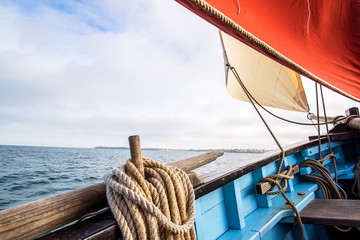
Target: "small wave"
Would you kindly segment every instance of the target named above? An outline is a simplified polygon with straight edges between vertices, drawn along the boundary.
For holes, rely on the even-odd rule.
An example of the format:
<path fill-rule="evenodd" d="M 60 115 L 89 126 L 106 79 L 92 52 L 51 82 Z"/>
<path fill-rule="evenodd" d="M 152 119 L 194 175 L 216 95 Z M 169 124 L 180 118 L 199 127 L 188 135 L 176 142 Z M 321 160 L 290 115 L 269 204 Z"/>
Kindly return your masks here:
<path fill-rule="evenodd" d="M 3 164 L 0 174 L 0 186 L 1 192 L 0 205 L 0 209 L 4 209 L 28 202 L 72 190 L 102 181 L 105 174 L 111 172 L 114 167 L 123 165 L 128 160 L 130 155 L 128 149 L 112 151 L 95 151 L 91 149 L 56 148 L 36 147 L 5 146 L 0 146 L 0 159 L 6 159 L 7 164 Z M 201 153 L 196 153 L 189 151 L 166 151 L 144 150 L 142 156 L 164 162 L 175 161 L 191 157 Z M 221 166 L 244 159 L 242 153 L 226 154 L 207 167 L 196 170 L 199 174 L 210 171 Z"/>
<path fill-rule="evenodd" d="M 11 187 L 10 186 L 10 191 L 17 191 L 22 190 L 26 188 L 24 185 L 16 185 Z"/>
<path fill-rule="evenodd" d="M 31 198 L 42 196 L 40 197 L 45 197 L 49 195 L 51 192 L 52 191 L 43 190 L 39 190 L 41 191 L 37 191 L 32 193 L 27 196 Z"/>

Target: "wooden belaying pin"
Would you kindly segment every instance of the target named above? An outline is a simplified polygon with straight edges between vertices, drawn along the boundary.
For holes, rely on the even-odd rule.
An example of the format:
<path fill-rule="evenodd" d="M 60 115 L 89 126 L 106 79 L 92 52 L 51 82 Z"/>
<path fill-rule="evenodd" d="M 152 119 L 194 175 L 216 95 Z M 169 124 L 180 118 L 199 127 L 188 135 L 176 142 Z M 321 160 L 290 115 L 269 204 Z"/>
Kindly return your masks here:
<path fill-rule="evenodd" d="M 144 170 L 142 156 L 140 143 L 140 139 L 138 135 L 134 135 L 129 137 L 129 144 L 131 156 L 131 160 L 137 168 L 142 175 L 143 177 L 144 175 Z"/>

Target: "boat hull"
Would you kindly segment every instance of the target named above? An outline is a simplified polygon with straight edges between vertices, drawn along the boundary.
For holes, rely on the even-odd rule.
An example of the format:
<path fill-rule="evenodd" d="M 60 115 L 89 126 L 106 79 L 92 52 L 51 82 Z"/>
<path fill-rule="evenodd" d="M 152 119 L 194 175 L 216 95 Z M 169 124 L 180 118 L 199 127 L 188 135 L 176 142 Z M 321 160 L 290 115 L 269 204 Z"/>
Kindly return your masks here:
<path fill-rule="evenodd" d="M 198 240 L 210 239 L 299 239 L 299 228 L 293 211 L 281 194 L 273 195 L 257 194 L 256 186 L 262 178 L 275 174 L 277 170 L 279 153 L 269 153 L 264 157 L 251 163 L 243 162 L 237 166 L 233 166 L 230 172 L 215 177 L 207 176 L 207 183 L 196 189 L 197 198 L 196 203 L 196 218 L 195 222 Z M 337 158 L 338 184 L 348 191 L 351 197 L 351 188 L 354 177 L 354 167 L 358 161 L 359 149 L 359 143 L 358 139 L 331 142 L 332 151 Z M 301 176 L 311 173 L 310 167 L 300 168 L 300 173 L 294 175 L 294 179 L 288 181 L 287 196 L 295 205 L 299 212 L 305 208 L 313 199 L 323 197 L 319 186 L 315 183 L 303 181 Z M 310 141 L 299 145 L 288 148 L 283 167 L 298 165 L 306 159 L 319 159 L 319 149 L 316 141 Z M 328 239 L 328 235 L 324 226 L 320 225 L 304 224 L 305 235 L 310 239 Z M 322 157 L 330 153 L 329 143 L 323 143 L 321 147 Z M 324 163 L 335 178 L 333 162 L 329 159 Z M 222 182 L 222 186 L 218 187 L 219 182 Z"/>

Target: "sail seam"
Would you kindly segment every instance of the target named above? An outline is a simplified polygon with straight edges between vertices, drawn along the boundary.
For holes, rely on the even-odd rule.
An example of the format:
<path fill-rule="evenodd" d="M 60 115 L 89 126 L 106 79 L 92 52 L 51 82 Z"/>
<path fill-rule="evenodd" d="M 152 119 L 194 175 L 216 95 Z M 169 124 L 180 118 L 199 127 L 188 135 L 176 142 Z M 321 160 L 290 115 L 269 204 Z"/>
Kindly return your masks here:
<path fill-rule="evenodd" d="M 194 3 L 229 26 L 259 46 L 263 48 L 268 52 L 278 59 L 294 67 L 298 72 L 303 74 L 318 83 L 338 93 L 355 101 L 360 102 L 360 99 L 357 98 L 343 91 L 336 87 L 329 84 L 320 78 L 310 72 L 296 63 L 290 59 L 286 57 L 252 34 L 246 30 L 222 13 L 203 0 L 190 0 Z"/>

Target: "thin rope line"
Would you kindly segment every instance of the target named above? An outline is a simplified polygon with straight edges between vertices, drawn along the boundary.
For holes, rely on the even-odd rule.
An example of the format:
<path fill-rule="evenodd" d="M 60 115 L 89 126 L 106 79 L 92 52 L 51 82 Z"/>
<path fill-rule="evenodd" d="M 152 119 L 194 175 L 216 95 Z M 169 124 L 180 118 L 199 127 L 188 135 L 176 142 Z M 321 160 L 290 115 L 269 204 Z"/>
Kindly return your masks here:
<path fill-rule="evenodd" d="M 315 170 L 310 174 L 302 176 L 304 180 L 312 181 L 319 185 L 323 193 L 324 199 L 347 199 L 346 193 L 337 183 L 338 179 L 337 164 L 336 165 L 337 158 L 333 152 L 331 145 L 331 141 L 329 133 L 327 117 L 325 104 L 324 97 L 321 84 L 320 87 L 320 93 L 321 97 L 326 129 L 327 138 L 329 146 L 330 153 L 323 158 L 322 159 L 320 132 L 320 125 L 318 125 L 318 137 L 319 145 L 318 143 L 319 153 L 319 160 L 309 159 L 304 161 L 300 164 L 300 168 L 308 166 Z M 334 165 L 335 183 L 333 180 L 330 172 L 324 165 L 326 159 L 331 158 Z M 317 83 L 315 83 L 316 95 L 317 119 L 319 124 L 319 103 L 318 88 Z M 335 229 L 342 232 L 349 232 L 351 229 L 351 227 L 343 229 L 338 226 L 334 226 Z M 319 176 L 314 174 L 315 171 L 321 175 Z"/>
<path fill-rule="evenodd" d="M 358 162 L 354 169 L 354 183 L 352 187 L 352 192 L 355 196 L 360 197 L 360 157 L 358 157 Z"/>
<path fill-rule="evenodd" d="M 295 213 L 300 230 L 300 235 L 301 239 L 304 239 L 304 228 L 301 220 L 300 215 L 294 203 L 286 196 L 285 191 L 287 187 L 287 180 L 294 178 L 290 175 L 292 171 L 292 167 L 290 164 L 286 174 L 284 175 L 280 173 L 284 160 L 285 152 L 281 145 L 275 136 L 266 122 L 257 108 L 254 102 L 257 102 L 250 93 L 245 86 L 237 72 L 236 69 L 229 64 L 227 64 L 245 93 L 251 103 L 271 135 L 281 151 L 281 159 L 276 174 L 266 177 L 261 180 L 263 182 L 268 182 L 272 184 L 271 189 L 264 194 L 271 195 L 275 195 L 279 193 L 282 195 L 285 200 L 291 207 Z M 281 184 L 277 182 L 277 179 L 281 179 L 281 181 L 284 181 L 284 187 L 281 187 Z M 278 186 L 279 190 L 274 192 L 270 192 L 275 188 L 275 185 Z"/>
<path fill-rule="evenodd" d="M 279 174 L 281 170 L 281 168 L 284 158 L 285 152 L 282 147 L 281 145 L 275 136 L 257 108 L 254 102 L 252 97 L 241 80 L 241 79 L 237 72 L 235 68 L 230 65 L 229 66 L 232 72 L 236 78 L 238 82 L 243 89 L 246 95 L 256 111 L 263 122 L 265 126 L 271 135 L 277 145 L 281 151 L 281 159 L 280 163 L 278 167 L 277 174 Z"/>
<path fill-rule="evenodd" d="M 309 35 L 309 26 L 311 14 L 310 4 L 309 0 L 307 0 L 308 6 L 308 13 L 307 28 L 307 32 Z"/>
<path fill-rule="evenodd" d="M 329 147 L 330 154 L 334 155 L 335 156 L 333 153 L 329 131 L 327 121 L 327 117 L 325 104 L 324 97 L 322 89 L 322 87 L 320 84 L 320 90 L 322 101 L 324 115 L 325 121 L 326 130 L 327 136 Z M 334 165 L 335 181 L 337 184 L 338 180 L 338 173 L 337 168 L 336 157 L 332 157 L 333 165 Z"/>
<path fill-rule="evenodd" d="M 311 126 L 323 125 L 327 123 L 320 123 L 318 120 L 318 123 L 306 123 L 294 121 L 287 119 L 284 118 L 273 113 L 267 109 L 254 98 L 249 91 L 245 88 L 244 91 L 247 95 L 247 96 L 249 95 L 254 102 L 265 111 L 272 116 L 286 122 L 298 125 Z M 337 122 L 345 119 L 347 117 L 341 117 L 343 118 L 338 118 L 332 121 L 328 122 L 328 124 Z M 230 64 L 227 64 L 227 65 L 230 69 L 233 68 Z M 234 67 L 235 71 L 237 70 Z"/>
<path fill-rule="evenodd" d="M 322 89 L 322 87 L 320 84 L 320 90 L 322 101 L 324 116 L 326 129 L 327 133 L 327 137 L 329 145 L 329 149 L 332 154 L 332 150 L 331 143 L 329 133 L 327 118 L 325 103 Z"/>
<path fill-rule="evenodd" d="M 286 122 L 298 125 L 311 126 L 325 125 L 327 123 L 320 123 L 319 121 L 316 123 L 309 123 L 297 122 L 292 120 L 286 119 L 275 114 L 271 112 L 258 102 L 255 98 L 251 96 L 256 103 L 257 104 L 265 111 L 274 117 Z M 346 117 L 343 117 L 336 119 L 332 121 L 329 121 L 328 124 L 332 123 L 333 124 L 339 121 L 346 119 Z"/>
<path fill-rule="evenodd" d="M 316 101 L 317 116 L 318 132 L 318 143 L 319 159 L 323 158 L 322 157 L 321 148 L 321 130 L 319 122 L 320 122 L 319 120 L 320 116 L 319 107 L 318 90 L 318 83 L 315 82 Z"/>

